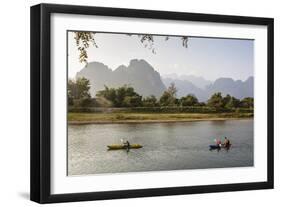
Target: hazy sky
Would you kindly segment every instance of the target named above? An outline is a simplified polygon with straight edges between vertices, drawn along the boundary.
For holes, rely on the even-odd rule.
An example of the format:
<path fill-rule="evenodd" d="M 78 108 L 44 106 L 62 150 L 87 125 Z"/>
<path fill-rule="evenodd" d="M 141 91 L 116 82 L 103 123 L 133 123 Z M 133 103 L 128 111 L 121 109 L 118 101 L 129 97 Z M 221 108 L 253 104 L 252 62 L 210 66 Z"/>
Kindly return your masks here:
<path fill-rule="evenodd" d="M 188 48 L 183 47 L 180 37 L 172 37 L 166 42 L 164 36 L 154 36 L 154 47 L 157 53 L 154 54 L 140 42 L 140 39 L 136 35 L 132 36 L 121 34 L 96 33 L 95 38 L 98 48 L 90 47 L 88 51 L 88 62 L 97 61 L 103 63 L 113 70 L 122 64 L 128 66 L 130 59 L 144 59 L 149 63 L 162 75 L 174 73 L 181 75 L 192 75 L 201 76 L 209 80 L 214 80 L 220 77 L 230 77 L 236 79 L 244 80 L 253 75 L 254 65 L 253 52 L 254 54 L 254 40 L 248 40 L 208 38 L 189 37 L 188 42 Z M 68 45 L 69 51 L 69 77 L 74 77 L 76 73 L 86 65 L 78 61 L 79 54 L 76 47 L 73 32 L 69 32 Z"/>

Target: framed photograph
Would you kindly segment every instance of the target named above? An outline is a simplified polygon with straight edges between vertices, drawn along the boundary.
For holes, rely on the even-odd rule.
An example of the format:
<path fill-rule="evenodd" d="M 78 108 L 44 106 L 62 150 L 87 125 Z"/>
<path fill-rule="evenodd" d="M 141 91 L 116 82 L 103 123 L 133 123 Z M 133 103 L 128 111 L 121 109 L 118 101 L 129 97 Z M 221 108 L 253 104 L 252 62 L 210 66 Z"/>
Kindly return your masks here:
<path fill-rule="evenodd" d="M 160 11 L 45 4 L 31 6 L 31 200 L 41 203 L 45 203 L 157 196 L 245 190 L 266 189 L 273 189 L 273 25 L 273 19 L 269 18 L 187 13 Z"/>

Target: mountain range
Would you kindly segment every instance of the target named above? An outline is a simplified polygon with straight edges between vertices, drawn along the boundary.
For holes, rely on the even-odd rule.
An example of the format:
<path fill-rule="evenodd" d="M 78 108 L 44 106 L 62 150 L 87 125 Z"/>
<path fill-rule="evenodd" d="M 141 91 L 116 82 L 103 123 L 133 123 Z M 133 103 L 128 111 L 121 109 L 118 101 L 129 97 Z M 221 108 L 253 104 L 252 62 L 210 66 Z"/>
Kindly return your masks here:
<path fill-rule="evenodd" d="M 144 60 L 134 59 L 130 61 L 129 66 L 121 65 L 114 70 L 112 70 L 102 63 L 98 62 L 91 62 L 79 72 L 76 75 L 76 77 L 84 77 L 90 80 L 92 86 L 90 90 L 91 94 L 94 96 L 98 90 L 103 90 L 105 85 L 109 87 L 119 87 L 125 85 L 125 84 L 134 87 L 135 91 L 143 96 L 154 95 L 159 98 L 166 89 L 166 87 L 162 81 L 159 73 L 148 63 Z"/>
<path fill-rule="evenodd" d="M 90 80 L 91 86 L 92 86 L 90 90 L 92 96 L 95 96 L 96 92 L 100 90 L 103 90 L 105 85 L 109 87 L 119 87 L 125 85 L 125 84 L 133 87 L 137 93 L 145 97 L 146 96 L 154 95 L 159 98 L 170 84 L 173 82 L 178 90 L 177 97 L 185 96 L 188 94 L 194 94 L 201 101 L 206 101 L 214 92 L 222 92 L 223 95 L 229 94 L 240 99 L 247 97 L 253 97 L 253 86 L 254 80 L 252 76 L 244 81 L 238 80 L 234 80 L 231 78 L 219 78 L 213 82 L 197 76 L 189 75 L 183 75 L 179 76 L 176 74 L 163 75 L 162 78 L 159 73 L 146 61 L 141 59 L 134 59 L 130 61 L 129 66 L 121 65 L 114 70 L 113 70 L 104 64 L 99 62 L 91 62 L 75 75 L 77 77 L 84 77 Z"/>
<path fill-rule="evenodd" d="M 203 89 L 188 80 L 165 78 L 162 79 L 167 88 L 173 82 L 178 90 L 177 94 L 178 96 L 179 97 L 184 96 L 187 94 L 194 94 L 201 101 L 207 101 L 210 97 L 213 94 L 217 92 L 221 92 L 223 96 L 227 95 L 228 94 L 237 98 L 240 99 L 247 97 L 253 97 L 254 95 L 253 86 L 254 88 L 254 80 L 252 76 L 245 81 L 237 80 L 236 81 L 231 78 L 219 78 L 210 84 L 205 86 Z"/>
<path fill-rule="evenodd" d="M 168 74 L 162 75 L 162 79 L 167 79 L 182 80 L 186 80 L 190 82 L 196 86 L 197 87 L 201 89 L 206 89 L 204 88 L 212 83 L 212 81 L 204 79 L 203 77 L 192 75 L 178 75 L 174 73 L 171 74 Z"/>

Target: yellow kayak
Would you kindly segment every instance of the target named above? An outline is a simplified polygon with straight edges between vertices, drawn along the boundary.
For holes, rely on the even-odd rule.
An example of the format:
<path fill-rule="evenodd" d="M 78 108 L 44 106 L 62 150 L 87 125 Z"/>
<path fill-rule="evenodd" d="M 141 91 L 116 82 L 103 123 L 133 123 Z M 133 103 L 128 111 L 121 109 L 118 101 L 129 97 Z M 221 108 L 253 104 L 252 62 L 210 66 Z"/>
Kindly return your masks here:
<path fill-rule="evenodd" d="M 138 149 L 143 147 L 142 145 L 138 144 L 130 144 L 129 147 L 125 145 L 115 144 L 113 145 L 109 145 L 107 146 L 109 150 L 115 150 L 126 149 L 130 148 L 128 149 Z"/>

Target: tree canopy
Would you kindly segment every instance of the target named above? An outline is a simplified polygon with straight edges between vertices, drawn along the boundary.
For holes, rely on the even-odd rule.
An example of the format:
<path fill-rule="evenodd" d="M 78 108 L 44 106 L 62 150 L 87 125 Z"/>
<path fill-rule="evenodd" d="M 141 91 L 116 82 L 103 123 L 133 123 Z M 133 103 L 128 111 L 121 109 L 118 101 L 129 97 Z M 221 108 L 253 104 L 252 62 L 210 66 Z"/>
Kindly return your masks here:
<path fill-rule="evenodd" d="M 146 107 L 154 107 L 159 106 L 157 98 L 153 95 L 143 98 L 142 103 L 143 106 Z"/>
<path fill-rule="evenodd" d="M 190 94 L 184 97 L 181 97 L 180 102 L 182 106 L 194 106 L 198 104 L 198 100 L 196 96 L 192 94 Z"/>
<path fill-rule="evenodd" d="M 108 100 L 113 106 L 118 107 L 133 107 L 140 106 L 141 104 L 142 97 L 133 90 L 135 89 L 127 85 L 124 85 L 124 86 L 116 88 L 110 88 L 106 86 L 104 90 L 99 91 L 96 95 L 99 98 L 104 98 Z"/>
<path fill-rule="evenodd" d="M 251 97 L 247 97 L 241 100 L 241 105 L 240 103 L 241 107 L 249 108 L 253 108 L 254 106 L 254 99 Z"/>
<path fill-rule="evenodd" d="M 219 91 L 218 93 L 214 93 L 207 102 L 209 106 L 211 106 L 217 108 L 222 108 L 224 105 L 222 94 Z"/>
<path fill-rule="evenodd" d="M 193 94 L 189 94 L 178 99 L 177 97 L 177 88 L 173 82 L 163 93 L 158 99 L 154 94 L 147 97 L 143 97 L 135 91 L 133 87 L 128 85 L 124 85 L 120 87 L 115 88 L 104 86 L 104 89 L 97 92 L 95 98 L 92 98 L 89 91 L 91 86 L 89 80 L 83 77 L 72 80 L 71 78 L 68 82 L 67 87 L 68 102 L 69 106 L 88 107 L 128 107 L 126 108 L 135 107 L 147 107 L 151 108 L 156 107 L 206 107 L 206 103 L 198 101 L 197 97 Z M 240 100 L 228 94 L 224 97 L 221 92 L 217 92 L 212 95 L 207 101 L 207 107 L 215 108 L 216 110 L 241 108 L 252 109 L 254 106 L 254 98 L 250 97 L 247 97 Z"/>
<path fill-rule="evenodd" d="M 176 96 L 177 90 L 174 83 L 171 83 L 167 90 L 165 91 L 164 92 L 160 98 L 159 102 L 161 106 L 171 106 L 175 105 L 176 100 Z"/>
<path fill-rule="evenodd" d="M 78 104 L 82 106 L 90 105 L 90 102 L 91 96 L 89 92 L 91 86 L 90 85 L 90 81 L 87 79 L 83 77 L 82 78 L 78 78 L 75 80 L 68 80 L 67 88 L 68 102 L 69 105 L 74 105 L 76 101 L 77 103 L 79 100 L 79 103 Z"/>
<path fill-rule="evenodd" d="M 75 80 L 69 80 L 68 83 L 68 92 L 69 96 L 73 97 L 75 99 L 85 98 L 89 98 L 90 96 L 89 90 L 90 88 L 90 81 L 87 79 L 83 77 L 82 78 L 78 78 Z"/>

